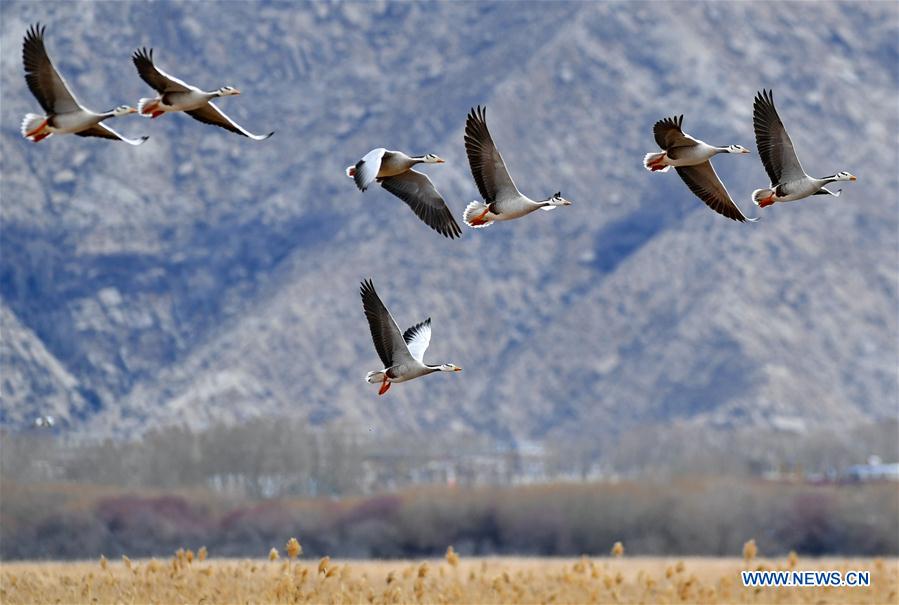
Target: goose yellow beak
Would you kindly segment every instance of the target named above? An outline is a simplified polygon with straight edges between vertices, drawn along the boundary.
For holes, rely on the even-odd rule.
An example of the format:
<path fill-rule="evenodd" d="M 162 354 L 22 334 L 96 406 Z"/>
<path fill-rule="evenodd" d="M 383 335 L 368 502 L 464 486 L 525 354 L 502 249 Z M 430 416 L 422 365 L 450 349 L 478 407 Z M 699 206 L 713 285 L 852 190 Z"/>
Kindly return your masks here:
<path fill-rule="evenodd" d="M 857 177 L 853 175 L 850 177 L 850 181 L 856 181 L 857 179 Z"/>
<path fill-rule="evenodd" d="M 462 368 L 460 367 L 456 367 L 455 369 L 454 367 L 454 372 L 461 372 L 462 370 Z"/>
<path fill-rule="evenodd" d="M 129 114 L 133 113 L 137 113 L 138 111 L 137 109 L 133 107 L 129 107 L 129 111 L 128 112 Z"/>

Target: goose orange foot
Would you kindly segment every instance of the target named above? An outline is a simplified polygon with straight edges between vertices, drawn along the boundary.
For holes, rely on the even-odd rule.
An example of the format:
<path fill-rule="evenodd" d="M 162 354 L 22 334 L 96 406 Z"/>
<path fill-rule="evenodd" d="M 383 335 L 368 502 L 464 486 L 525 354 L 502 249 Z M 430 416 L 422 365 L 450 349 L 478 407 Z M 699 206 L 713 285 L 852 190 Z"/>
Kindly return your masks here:
<path fill-rule="evenodd" d="M 765 198 L 761 200 L 760 199 L 759 206 L 760 208 L 764 208 L 768 206 L 773 205 L 775 202 L 774 197 L 776 196 L 772 195 L 770 196 Z"/>
<path fill-rule="evenodd" d="M 389 389 L 391 385 L 391 382 L 385 377 L 382 381 L 382 383 L 379 392 L 379 396 L 385 394 Z"/>
<path fill-rule="evenodd" d="M 486 208 L 481 214 L 476 217 L 472 218 L 470 221 L 472 225 L 479 225 L 483 224 L 487 222 L 485 218 L 489 211 L 489 208 Z"/>
<path fill-rule="evenodd" d="M 45 119 L 40 125 L 25 134 L 25 138 L 30 138 L 37 135 L 40 132 L 48 125 L 48 120 Z M 45 138 L 46 134 L 41 138 Z M 41 140 L 36 138 L 35 143 L 37 140 Z"/>

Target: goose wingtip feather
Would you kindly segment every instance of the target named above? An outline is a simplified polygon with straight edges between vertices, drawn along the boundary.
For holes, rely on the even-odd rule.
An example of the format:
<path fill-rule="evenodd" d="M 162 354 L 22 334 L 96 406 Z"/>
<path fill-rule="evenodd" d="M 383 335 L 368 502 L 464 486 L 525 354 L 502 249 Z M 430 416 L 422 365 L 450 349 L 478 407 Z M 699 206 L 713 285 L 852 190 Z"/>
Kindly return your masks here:
<path fill-rule="evenodd" d="M 153 48 L 142 47 L 135 50 L 132 54 L 132 60 L 136 62 L 141 62 L 145 61 L 153 64 Z"/>
<path fill-rule="evenodd" d="M 31 25 L 28 29 L 26 33 L 26 40 L 42 41 L 46 28 L 46 26 L 42 24 L 38 21 Z"/>

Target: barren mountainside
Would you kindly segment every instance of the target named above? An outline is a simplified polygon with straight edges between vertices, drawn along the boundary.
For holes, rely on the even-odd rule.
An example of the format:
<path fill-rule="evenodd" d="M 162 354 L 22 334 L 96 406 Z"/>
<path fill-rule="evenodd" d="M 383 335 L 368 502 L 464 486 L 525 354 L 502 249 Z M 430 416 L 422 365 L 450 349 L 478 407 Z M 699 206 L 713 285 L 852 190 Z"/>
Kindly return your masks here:
<path fill-rule="evenodd" d="M 2 194 L 0 277 L 2 292 L 2 424 L 21 428 L 39 414 L 56 414 L 65 430 L 124 436 L 163 424 L 280 415 L 403 431 L 468 430 L 514 440 L 607 434 L 636 426 L 686 422 L 723 430 L 746 425 L 793 431 L 867 423 L 896 414 L 899 349 L 899 217 L 896 92 L 899 85 L 899 8 L 893 3 L 748 4 L 466 3 L 116 3 L 50 4 L 3 2 L 0 35 Z M 216 103 L 252 132 L 277 132 L 260 144 L 178 115 L 117 119 L 114 126 L 129 136 L 151 135 L 140 148 L 66 135 L 31 145 L 17 132 L 24 112 L 39 110 L 21 75 L 21 40 L 29 23 L 46 23 L 48 51 L 81 101 L 99 111 L 149 95 L 128 57 L 137 46 L 153 47 L 160 67 L 205 89 L 234 85 L 244 94 Z M 457 216 L 478 195 L 463 150 L 465 113 L 476 104 L 487 105 L 490 129 L 520 190 L 535 198 L 561 191 L 574 205 L 444 240 L 422 224 L 404 205 L 377 186 L 361 194 L 342 171 L 374 146 L 440 155 L 447 163 L 424 168 Z M 819 197 L 758 211 L 749 192 L 769 184 L 755 150 L 751 117 L 753 95 L 763 87 L 770 88 L 806 170 L 817 177 L 846 169 L 860 177 L 837 198 Z M 659 118 L 683 113 L 685 131 L 716 145 L 742 144 L 754 154 L 716 157 L 713 164 L 742 210 L 763 220 L 741 225 L 714 214 L 692 196 L 674 172 L 650 175 L 640 161 L 655 148 L 650 126 Z M 382 398 L 362 378 L 380 365 L 360 306 L 358 283 L 369 276 L 402 328 L 431 316 L 434 336 L 425 360 L 459 364 L 465 371 L 398 385 Z"/>

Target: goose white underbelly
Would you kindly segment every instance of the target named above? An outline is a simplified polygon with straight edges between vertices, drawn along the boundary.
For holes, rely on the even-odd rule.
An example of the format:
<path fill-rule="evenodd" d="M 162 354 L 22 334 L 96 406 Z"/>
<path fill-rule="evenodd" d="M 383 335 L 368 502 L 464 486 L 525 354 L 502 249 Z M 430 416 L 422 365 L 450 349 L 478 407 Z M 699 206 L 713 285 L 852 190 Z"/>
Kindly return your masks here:
<path fill-rule="evenodd" d="M 206 96 L 193 92 L 171 92 L 163 95 L 160 103 L 167 111 L 191 111 L 199 108 L 207 104 L 209 100 Z"/>
<path fill-rule="evenodd" d="M 395 364 L 389 368 L 376 372 L 369 373 L 367 380 L 372 383 L 380 382 L 383 379 L 385 372 L 389 377 L 390 382 L 398 383 L 408 381 L 434 372 L 434 370 L 425 366 L 415 361 L 409 361 L 411 362 Z"/>
<path fill-rule="evenodd" d="M 406 172 L 410 169 L 396 166 L 386 166 L 382 164 L 377 175 L 377 178 L 381 179 L 390 177 L 398 175 Z"/>
<path fill-rule="evenodd" d="M 809 179 L 802 179 L 796 181 L 780 184 L 775 189 L 777 194 L 775 198 L 777 202 L 783 202 L 796 201 L 810 196 L 816 193 L 823 185 L 815 180 Z M 779 195 L 783 193 L 786 195 Z"/>
<path fill-rule="evenodd" d="M 717 153 L 716 149 L 708 145 L 703 144 L 694 146 L 671 149 L 666 153 L 666 160 L 665 164 L 673 167 L 690 166 L 701 164 L 712 158 Z"/>
<path fill-rule="evenodd" d="M 434 371 L 421 364 L 413 363 L 394 366 L 390 371 L 390 376 L 397 376 L 394 378 L 390 378 L 391 382 L 404 382 L 410 380 L 432 373 Z"/>
<path fill-rule="evenodd" d="M 58 114 L 54 116 L 48 125 L 48 129 L 52 132 L 61 134 L 74 133 L 79 132 L 97 124 L 101 121 L 100 116 L 84 112 L 69 112 L 71 113 Z"/>
<path fill-rule="evenodd" d="M 383 158 L 376 178 L 385 178 L 394 176 L 405 173 L 413 167 L 414 163 L 407 158 L 399 157 L 395 154 L 392 154 Z"/>
<path fill-rule="evenodd" d="M 539 205 L 528 198 L 523 196 L 513 200 L 505 201 L 496 203 L 496 208 L 499 214 L 493 215 L 491 212 L 491 219 L 498 221 L 517 219 L 533 212 L 540 208 Z"/>

